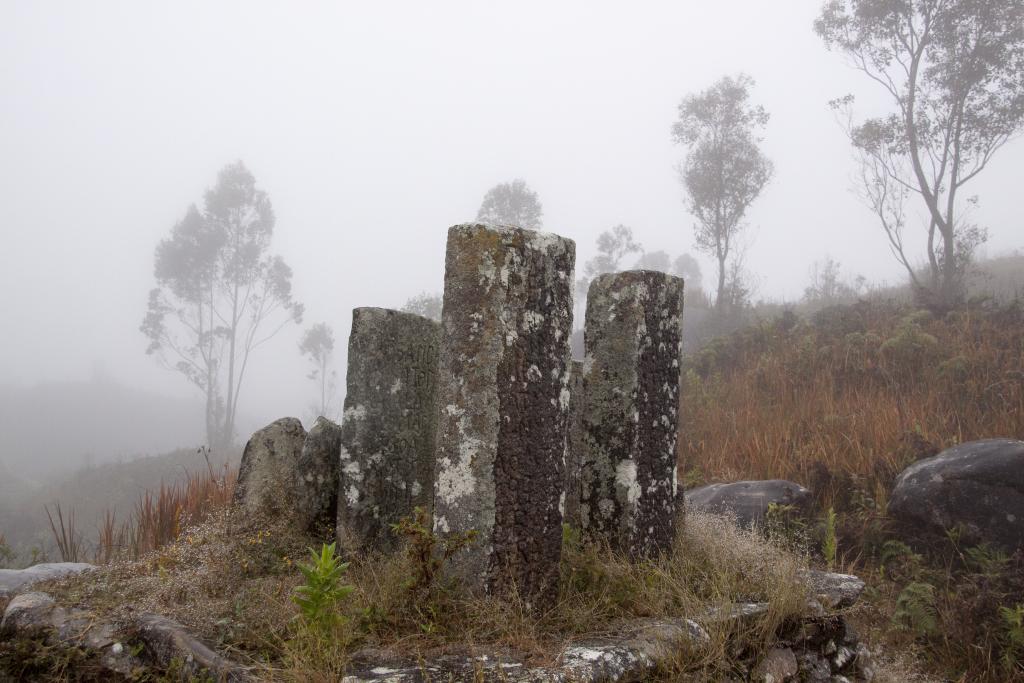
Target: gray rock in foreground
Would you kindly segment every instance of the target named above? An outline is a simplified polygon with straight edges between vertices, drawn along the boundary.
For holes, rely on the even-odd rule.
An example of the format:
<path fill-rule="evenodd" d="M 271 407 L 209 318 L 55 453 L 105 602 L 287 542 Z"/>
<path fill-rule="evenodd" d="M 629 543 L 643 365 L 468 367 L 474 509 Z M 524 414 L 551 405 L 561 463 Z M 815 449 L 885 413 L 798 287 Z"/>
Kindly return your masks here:
<path fill-rule="evenodd" d="M 339 482 L 339 455 L 341 444 L 341 427 L 327 418 L 320 416 L 306 435 L 297 464 L 296 495 L 296 516 L 301 528 L 319 537 L 333 538 L 336 523 Z"/>
<path fill-rule="evenodd" d="M 0 569 L 0 598 L 6 598 L 12 596 L 35 583 L 79 573 L 94 568 L 94 564 L 82 563 L 48 563 L 38 564 L 28 568 L 19 570 L 5 569 Z"/>
<path fill-rule="evenodd" d="M 515 590 L 529 604 L 538 604 L 556 593 L 561 550 L 565 444 L 569 394 L 569 337 L 572 325 L 572 285 L 575 255 L 574 242 L 556 235 L 503 226 L 469 224 L 453 226 L 448 233 L 438 391 L 439 419 L 437 433 L 434 527 L 439 534 L 478 532 L 477 542 L 453 556 L 450 570 L 468 589 L 501 593 Z"/>
<path fill-rule="evenodd" d="M 390 525 L 411 514 L 415 507 L 429 508 L 433 494 L 434 444 L 437 415 L 436 390 L 439 324 L 422 316 L 381 308 L 355 308 L 348 348 L 347 390 L 341 432 L 337 533 L 341 546 L 388 550 L 398 546 Z"/>
<path fill-rule="evenodd" d="M 298 465 L 307 433 L 297 418 L 282 418 L 255 432 L 246 444 L 240 464 L 238 478 L 234 494 L 234 503 L 248 514 L 260 517 L 278 517 L 291 520 L 300 525 L 303 523 L 300 515 L 296 514 L 299 496 L 297 487 Z"/>
<path fill-rule="evenodd" d="M 959 525 L 964 532 L 963 541 L 969 544 L 988 542 L 1011 551 L 1024 546 L 1024 441 L 1005 439 L 991 439 L 963 443 L 915 463 L 902 472 L 897 479 L 888 506 L 888 513 L 901 523 L 908 532 L 908 541 L 919 540 L 922 529 L 939 535 Z"/>
<path fill-rule="evenodd" d="M 806 512 L 811 502 L 811 492 L 799 484 L 785 480 L 753 480 L 728 483 L 716 483 L 687 490 L 684 494 L 686 509 L 734 516 L 738 525 L 745 527 L 760 525 L 764 520 L 771 505 L 791 505 L 802 511 Z"/>

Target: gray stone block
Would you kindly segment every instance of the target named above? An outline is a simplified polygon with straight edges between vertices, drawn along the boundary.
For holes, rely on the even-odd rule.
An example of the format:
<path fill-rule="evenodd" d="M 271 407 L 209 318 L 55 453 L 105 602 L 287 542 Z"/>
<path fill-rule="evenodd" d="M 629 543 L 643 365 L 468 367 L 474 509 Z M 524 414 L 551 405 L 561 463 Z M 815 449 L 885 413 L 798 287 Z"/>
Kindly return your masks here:
<path fill-rule="evenodd" d="M 451 569 L 468 588 L 498 593 L 514 589 L 529 602 L 536 603 L 555 594 L 560 556 L 565 444 L 569 394 L 569 337 L 572 327 L 572 283 L 575 258 L 575 242 L 555 235 L 504 226 L 469 224 L 451 227 L 448 234 L 438 395 L 439 414 L 433 527 L 442 534 L 477 531 L 477 542 L 453 556 Z"/>
<path fill-rule="evenodd" d="M 348 350 L 347 390 L 341 429 L 341 439 L 337 531 L 340 546 L 392 550 L 398 544 L 390 526 L 419 506 L 429 509 L 433 490 L 437 368 L 439 324 L 421 316 L 382 308 L 358 308 L 353 311 L 353 321 Z"/>
<path fill-rule="evenodd" d="M 581 526 L 587 536 L 608 542 L 611 547 L 635 556 L 647 555 L 669 549 L 675 536 L 676 508 L 676 464 L 683 280 L 656 271 L 629 271 L 596 277 L 589 288 L 585 328 L 585 356 L 582 371 L 579 436 L 572 441 L 580 444 L 582 466 L 580 514 Z"/>

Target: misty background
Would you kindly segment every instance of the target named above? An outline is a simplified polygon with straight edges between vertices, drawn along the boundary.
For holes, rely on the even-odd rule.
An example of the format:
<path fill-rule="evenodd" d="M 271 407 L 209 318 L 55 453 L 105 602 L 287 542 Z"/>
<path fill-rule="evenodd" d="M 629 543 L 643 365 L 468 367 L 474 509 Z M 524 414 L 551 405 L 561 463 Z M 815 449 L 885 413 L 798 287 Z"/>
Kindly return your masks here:
<path fill-rule="evenodd" d="M 876 88 L 811 31 L 822 0 L 764 3 L 751 0 L 714 3 L 254 3 L 5 3 L 0 6 L 0 311 L 0 478 L 39 480 L 57 470 L 197 445 L 204 439 L 201 392 L 145 354 L 147 340 L 139 330 L 153 278 L 153 250 L 231 162 L 242 160 L 271 199 L 277 219 L 271 251 L 293 268 L 293 292 L 306 316 L 254 353 L 241 400 L 237 438 L 285 414 L 308 419 L 319 392 L 297 347 L 302 330 L 321 320 L 334 328 L 340 390 L 352 307 L 400 307 L 412 296 L 441 290 L 447 227 L 474 218 L 485 192 L 497 183 L 523 178 L 542 201 L 544 229 L 577 240 L 577 269 L 594 254 L 596 236 L 618 224 L 628 225 L 646 250 L 697 255 L 709 286 L 715 265 L 696 250 L 676 168 L 686 153 L 669 135 L 682 96 L 708 87 L 721 76 L 745 72 L 757 82 L 750 96 L 770 113 L 762 148 L 775 165 L 775 177 L 749 211 L 745 267 L 755 279 L 755 300 L 792 301 L 801 297 L 813 263 L 830 255 L 872 283 L 901 283 L 905 278 L 871 212 L 852 194 L 853 152 L 827 102 L 853 92 L 862 116 L 884 110 Z M 968 191 L 981 199 L 972 219 L 990 230 L 980 256 L 995 256 L 1024 246 L 1019 196 L 1024 142 L 1007 144 Z M 908 230 L 909 250 L 920 253 L 917 230 Z"/>

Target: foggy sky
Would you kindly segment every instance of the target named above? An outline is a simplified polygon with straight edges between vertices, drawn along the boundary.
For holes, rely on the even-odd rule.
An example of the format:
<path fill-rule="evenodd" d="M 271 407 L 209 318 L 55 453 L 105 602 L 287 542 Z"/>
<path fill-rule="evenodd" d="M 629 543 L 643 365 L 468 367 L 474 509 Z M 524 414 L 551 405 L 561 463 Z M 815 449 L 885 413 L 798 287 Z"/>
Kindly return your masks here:
<path fill-rule="evenodd" d="M 294 268 L 294 293 L 307 306 L 304 326 L 324 320 L 335 328 L 341 380 L 352 307 L 364 305 L 399 307 L 410 295 L 441 288 L 446 227 L 472 218 L 487 188 L 521 176 L 541 196 L 545 229 L 576 239 L 578 266 L 593 255 L 596 235 L 618 223 L 630 225 L 646 249 L 693 253 L 692 220 L 685 210 L 675 168 L 685 151 L 670 141 L 678 100 L 725 75 L 746 72 L 758 82 L 752 98 L 771 113 L 763 147 L 775 164 L 775 177 L 749 214 L 747 268 L 757 276 L 757 298 L 794 299 L 803 291 L 811 263 L 831 253 L 849 273 L 897 283 L 903 276 L 871 214 L 850 193 L 853 156 L 826 102 L 849 92 L 858 94 L 860 115 L 880 100 L 870 82 L 826 49 L 810 28 L 823 0 L 712 3 L 482 2 L 307 3 L 293 2 L 6 2 L 0 5 L 0 249 L 0 385 L 107 375 L 120 382 L 178 396 L 199 396 L 184 380 L 145 355 L 146 340 L 138 330 L 152 278 L 153 249 L 230 161 L 243 160 L 272 200 L 278 220 L 272 249 Z M 290 328 L 257 354 L 242 397 L 241 412 L 264 420 L 303 413 L 316 394 L 296 349 L 299 328 Z M 1004 148 L 968 193 L 982 197 L 974 219 L 990 228 L 989 255 L 1024 246 L 1020 209 L 1013 204 L 1024 169 L 1024 144 L 1019 139 Z M 712 282 L 713 262 L 700 256 L 706 283 Z"/>

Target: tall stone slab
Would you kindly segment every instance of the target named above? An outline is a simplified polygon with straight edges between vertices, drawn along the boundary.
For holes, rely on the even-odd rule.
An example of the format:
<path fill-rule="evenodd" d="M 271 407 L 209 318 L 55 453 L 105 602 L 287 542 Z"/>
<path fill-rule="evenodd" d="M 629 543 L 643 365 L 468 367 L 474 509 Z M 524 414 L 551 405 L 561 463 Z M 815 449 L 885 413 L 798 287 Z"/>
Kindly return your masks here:
<path fill-rule="evenodd" d="M 398 544 L 389 526 L 421 506 L 429 510 L 433 492 L 439 323 L 420 316 L 382 308 L 355 308 L 348 350 L 347 388 L 341 431 L 337 534 L 341 547 L 386 550 L 392 549 Z"/>
<path fill-rule="evenodd" d="M 448 234 L 438 393 L 439 414 L 433 526 L 440 535 L 476 530 L 478 540 L 452 557 L 452 572 L 471 589 L 494 593 L 514 591 L 534 605 L 555 594 L 560 556 L 570 352 L 568 343 L 572 319 L 572 283 L 575 258 L 575 242 L 555 235 L 504 226 L 468 224 L 451 227 Z"/>
<path fill-rule="evenodd" d="M 565 501 L 563 515 L 563 521 L 575 529 L 580 527 L 579 509 L 581 492 L 582 455 L 584 446 L 582 428 L 582 388 L 583 362 L 574 359 L 571 363 L 570 380 L 570 395 L 569 418 L 565 457 Z"/>
<path fill-rule="evenodd" d="M 588 537 L 604 539 L 614 548 L 634 556 L 647 556 L 670 548 L 675 534 L 676 506 L 676 464 L 683 280 L 656 271 L 630 271 L 599 276 L 589 287 L 585 327 L 585 354 L 581 390 L 580 456 L 582 460 L 580 516 L 582 530 Z"/>

